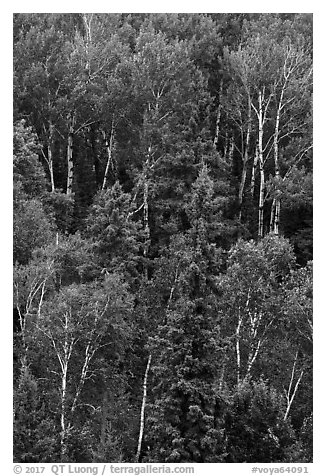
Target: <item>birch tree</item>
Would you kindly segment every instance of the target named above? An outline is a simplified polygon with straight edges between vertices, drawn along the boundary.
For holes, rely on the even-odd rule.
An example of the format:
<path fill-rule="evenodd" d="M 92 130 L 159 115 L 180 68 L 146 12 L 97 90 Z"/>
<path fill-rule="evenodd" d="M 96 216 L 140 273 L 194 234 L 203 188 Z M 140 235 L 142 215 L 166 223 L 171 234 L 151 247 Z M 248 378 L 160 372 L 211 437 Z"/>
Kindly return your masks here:
<path fill-rule="evenodd" d="M 255 130 L 256 137 L 253 142 L 257 144 L 257 152 L 260 180 L 258 211 L 258 236 L 262 239 L 264 232 L 264 212 L 265 190 L 265 181 L 264 132 L 266 125 L 267 115 L 272 97 L 272 93 L 268 90 L 264 81 L 264 76 L 269 74 L 270 62 L 260 55 L 262 47 L 259 36 L 248 45 L 239 46 L 238 50 L 234 52 L 225 51 L 226 60 L 228 61 L 231 74 L 238 82 L 238 87 L 235 92 L 236 96 L 236 113 L 232 112 L 237 127 L 240 128 L 242 145 L 241 147 L 242 165 L 241 179 L 239 189 L 239 206 L 241 211 L 242 202 L 247 172 L 248 153 L 251 133 L 253 128 L 252 121 L 252 114 L 255 118 Z M 248 106 L 245 113 L 245 119 L 242 118 L 242 101 Z"/>
<path fill-rule="evenodd" d="M 221 107 L 226 120 L 229 124 L 229 127 L 235 130 L 237 135 L 240 133 L 240 138 L 234 146 L 241 157 L 241 176 L 238 191 L 239 220 L 241 223 L 242 215 L 242 208 L 244 199 L 246 180 L 248 171 L 249 161 L 252 154 L 252 147 L 251 143 L 255 134 L 252 118 L 252 107 L 251 103 L 252 97 L 251 87 L 248 76 L 247 65 L 240 55 L 231 52 L 225 48 L 224 55 L 225 67 L 231 80 L 226 92 L 222 97 L 222 102 Z M 228 143 L 229 129 L 224 139 L 226 144 Z"/>
<path fill-rule="evenodd" d="M 13 286 L 14 308 L 17 310 L 19 323 L 19 331 L 16 335 L 21 342 L 22 351 L 20 352 L 21 358 L 21 370 L 23 373 L 31 362 L 30 353 L 34 345 L 36 333 L 36 328 L 41 316 L 45 299 L 47 294 L 53 292 L 54 284 L 55 265 L 52 257 L 47 257 L 43 261 L 34 259 L 27 265 L 15 265 L 14 270 Z"/>
<path fill-rule="evenodd" d="M 37 326 L 40 333 L 46 340 L 48 352 L 53 353 L 58 365 L 51 370 L 58 392 L 58 399 L 60 406 L 58 413 L 60 421 L 60 436 L 61 460 L 66 461 L 69 456 L 69 435 L 74 426 L 74 415 L 80 405 L 88 404 L 88 402 L 83 402 L 82 393 L 86 384 L 99 374 L 100 369 L 96 369 L 94 362 L 99 351 L 105 348 L 114 353 L 116 337 L 128 333 L 127 315 L 130 310 L 131 300 L 126 287 L 117 275 L 107 275 L 100 286 L 73 285 L 64 289 L 52 300 L 47 302 Z"/>
<path fill-rule="evenodd" d="M 225 50 L 224 56 L 226 61 L 228 73 L 235 81 L 229 89 L 230 104 L 235 104 L 233 111 L 226 98 L 225 111 L 240 133 L 241 142 L 238 148 L 242 158 L 242 171 L 239 189 L 239 205 L 242 205 L 243 189 L 246 178 L 246 165 L 248 158 L 246 152 L 252 135 L 252 152 L 257 143 L 257 162 L 260 180 L 258 199 L 258 237 L 263 238 L 267 226 L 264 214 L 267 200 L 270 196 L 270 189 L 267 185 L 266 171 L 273 170 L 275 188 L 271 208 L 269 230 L 279 234 L 281 184 L 282 180 L 281 175 L 280 150 L 284 150 L 289 141 L 302 135 L 305 127 L 309 127 L 309 95 L 312 71 L 309 50 L 302 37 L 292 39 L 289 32 L 282 39 L 277 32 L 278 28 L 285 28 L 280 19 L 274 19 L 275 27 L 267 29 L 263 19 L 259 30 L 260 20 L 250 23 L 245 32 L 244 41 L 236 51 Z M 243 104 L 248 104 L 246 122 L 242 118 Z"/>
<path fill-rule="evenodd" d="M 244 381 L 251 380 L 255 372 L 255 367 L 261 356 L 263 350 L 273 345 L 274 330 L 279 324 L 282 315 L 281 306 L 278 302 L 278 297 L 282 293 L 277 284 L 277 279 L 288 274 L 294 263 L 293 253 L 289 244 L 285 241 L 278 241 L 268 236 L 257 245 L 252 242 L 246 243 L 241 241 L 230 250 L 227 273 L 221 280 L 221 288 L 223 292 L 225 319 L 222 325 L 223 331 L 228 337 L 232 337 L 234 342 L 234 356 L 233 363 L 236 373 L 236 383 L 240 386 Z"/>

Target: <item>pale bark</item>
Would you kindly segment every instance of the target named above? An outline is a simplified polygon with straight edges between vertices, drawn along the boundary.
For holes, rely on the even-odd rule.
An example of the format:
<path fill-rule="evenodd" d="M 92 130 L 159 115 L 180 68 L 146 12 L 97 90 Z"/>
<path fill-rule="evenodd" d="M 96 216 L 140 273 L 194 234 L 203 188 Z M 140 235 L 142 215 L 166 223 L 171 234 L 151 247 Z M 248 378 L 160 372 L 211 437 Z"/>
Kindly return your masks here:
<path fill-rule="evenodd" d="M 141 411 L 140 420 L 140 428 L 138 441 L 137 452 L 135 458 L 135 462 L 139 462 L 140 455 L 142 444 L 144 431 L 145 421 L 145 412 L 147 393 L 147 382 L 149 370 L 150 368 L 152 355 L 150 353 L 148 360 L 145 372 L 143 384 L 143 395 Z"/>
<path fill-rule="evenodd" d="M 145 236 L 144 250 L 143 253 L 145 260 L 145 275 L 146 281 L 148 278 L 148 267 L 146 261 L 147 260 L 150 243 L 150 239 L 149 216 L 149 206 L 148 202 L 149 186 L 149 168 L 151 152 L 151 146 L 149 146 L 145 164 L 144 177 L 143 200 L 143 216 Z"/>
<path fill-rule="evenodd" d="M 84 360 L 78 384 L 76 389 L 75 394 L 71 408 L 71 414 L 75 411 L 79 398 L 86 381 L 94 374 L 89 370 L 90 364 L 93 358 L 95 353 L 98 349 L 102 347 L 99 342 L 100 337 L 100 333 L 98 331 L 98 324 L 103 317 L 107 309 L 109 302 L 109 296 L 101 313 L 95 315 L 93 326 L 88 336 L 88 340 L 85 349 Z"/>
<path fill-rule="evenodd" d="M 282 88 L 278 104 L 275 123 L 274 136 L 273 141 L 274 155 L 275 177 L 277 186 L 279 187 L 279 182 L 281 179 L 280 175 L 279 158 L 279 137 L 280 121 L 281 113 L 283 106 L 283 99 L 285 91 L 286 81 Z M 273 200 L 271 214 L 270 231 L 273 231 L 275 235 L 279 235 L 279 230 L 280 210 L 281 206 L 280 197 L 280 192 L 279 188 L 277 188 L 276 195 Z"/>
<path fill-rule="evenodd" d="M 294 399 L 303 376 L 304 371 L 302 369 L 299 376 L 294 387 L 293 391 L 292 392 L 292 387 L 294 380 L 294 378 L 295 370 L 298 358 L 298 351 L 297 351 L 294 362 L 292 368 L 291 377 L 288 389 L 286 393 L 287 403 L 287 407 L 284 416 L 284 420 L 285 422 L 288 416 Z"/>
<path fill-rule="evenodd" d="M 84 385 L 87 378 L 89 366 L 91 360 L 94 355 L 96 348 L 93 348 L 91 342 L 89 342 L 86 347 L 85 352 L 85 356 L 83 366 L 81 372 L 80 378 L 78 384 L 73 401 L 71 408 L 71 412 L 72 414 L 75 410 L 77 405 L 77 402 L 79 398 Z"/>
<path fill-rule="evenodd" d="M 255 347 L 254 345 L 248 357 L 248 361 L 246 373 L 245 378 L 245 380 L 248 380 L 250 378 L 251 374 L 251 370 L 255 361 L 256 361 L 262 343 L 262 339 L 259 339 Z"/>
<path fill-rule="evenodd" d="M 258 216 L 258 239 L 263 238 L 264 234 L 264 213 L 265 191 L 265 170 L 264 147 L 263 142 L 264 130 L 264 126 L 266 122 L 266 118 L 270 103 L 273 97 L 272 91 L 266 98 L 265 95 L 265 85 L 259 92 L 258 90 L 258 107 L 255 106 L 253 102 L 251 102 L 251 106 L 255 112 L 257 117 L 258 125 L 258 140 L 257 144 L 258 152 L 258 160 L 260 175 L 259 207 Z"/>
<path fill-rule="evenodd" d="M 251 289 L 249 289 L 247 295 L 246 301 L 244 309 L 242 309 L 239 305 L 238 310 L 238 320 L 235 334 L 236 342 L 236 350 L 237 372 L 237 385 L 240 385 L 241 379 L 241 367 L 242 363 L 241 354 L 240 344 L 241 338 L 241 331 L 245 313 L 249 312 L 249 304 L 251 296 Z"/>
<path fill-rule="evenodd" d="M 101 347 L 99 343 L 101 335 L 98 331 L 98 324 L 106 311 L 109 304 L 109 296 L 105 305 L 101 313 L 96 315 L 93 325 L 89 333 L 85 351 L 84 360 L 80 375 L 76 388 L 73 392 L 69 389 L 69 401 L 73 401 L 69 404 L 67 399 L 68 391 L 68 381 L 71 357 L 76 345 L 80 338 L 74 335 L 75 328 L 78 329 L 81 324 L 81 319 L 76 323 L 74 322 L 71 308 L 65 312 L 64 317 L 59 319 L 60 324 L 59 335 L 55 337 L 52 332 L 38 326 L 39 330 L 49 339 L 54 350 L 60 366 L 60 373 L 55 372 L 60 378 L 60 385 L 59 389 L 61 402 L 60 407 L 60 420 L 61 430 L 60 434 L 61 456 L 61 460 L 64 461 L 67 455 L 67 444 L 66 446 L 67 435 L 71 427 L 72 418 L 86 380 L 94 376 L 94 372 L 90 372 L 89 367 L 96 351 Z"/>
<path fill-rule="evenodd" d="M 226 131 L 224 144 L 223 151 L 223 157 L 227 158 L 227 154 L 229 143 L 229 138 L 228 131 Z"/>
<path fill-rule="evenodd" d="M 38 319 L 42 318 L 41 317 L 41 311 L 44 297 L 45 291 L 45 287 L 46 281 L 43 281 L 43 283 L 41 287 L 41 295 L 39 301 L 37 315 Z"/>
<path fill-rule="evenodd" d="M 115 132 L 114 121 L 112 120 L 110 136 L 109 141 L 106 133 L 104 130 L 102 131 L 103 139 L 104 139 L 107 152 L 107 161 L 103 180 L 102 187 L 103 191 L 106 187 L 109 171 L 113 166 L 112 157 L 114 142 Z"/>
<path fill-rule="evenodd" d="M 67 192 L 66 190 L 67 195 L 71 195 L 72 193 L 73 179 L 74 173 L 73 154 L 74 136 L 78 134 L 81 130 L 92 125 L 98 121 L 88 119 L 76 129 L 76 120 L 75 115 L 69 115 L 68 120 L 68 129 L 67 152 Z"/>
<path fill-rule="evenodd" d="M 264 319 L 263 312 L 257 309 L 251 310 L 250 307 L 250 303 L 252 295 L 252 289 L 249 288 L 247 294 L 246 301 L 243 307 L 238 306 L 238 318 L 235 333 L 236 365 L 237 385 L 250 379 L 253 366 L 257 359 L 263 345 L 266 339 L 266 333 L 274 321 L 272 316 L 268 321 Z M 241 355 L 241 349 L 242 335 L 247 334 L 248 341 L 246 347 L 250 348 L 247 358 Z"/>
<path fill-rule="evenodd" d="M 46 160 L 48 167 L 50 176 L 51 192 L 55 192 L 55 186 L 53 168 L 53 144 L 54 134 L 55 130 L 57 130 L 50 117 L 47 122 L 48 123 L 43 123 L 43 127 L 45 134 L 47 138 L 47 155 L 42 151 L 44 159 Z M 51 79 L 50 81 L 51 74 L 49 71 L 48 67 L 51 56 L 49 56 L 45 61 L 43 65 L 47 80 L 48 85 L 47 94 L 47 102 L 48 112 L 50 113 L 51 109 L 55 106 L 55 101 L 57 100 L 58 96 L 61 86 L 61 81 L 60 81 L 54 94 L 54 98 L 51 98 L 52 95 L 51 90 Z"/>
<path fill-rule="evenodd" d="M 237 367 L 237 382 L 238 386 L 240 384 L 241 376 L 241 362 L 240 343 L 240 331 L 242 323 L 241 311 L 239 307 L 238 325 L 237 323 L 236 334 L 236 347 Z"/>
<path fill-rule="evenodd" d="M 61 450 L 61 461 L 65 461 L 67 453 L 66 434 L 67 430 L 66 425 L 66 398 L 67 376 L 67 365 L 65 365 L 62 372 L 61 387 L 61 418 L 60 416 L 61 430 L 60 444 Z"/>
<path fill-rule="evenodd" d="M 66 190 L 67 195 L 71 195 L 72 193 L 73 177 L 73 140 L 75 131 L 74 128 L 75 124 L 75 120 L 74 116 L 69 118 L 69 128 L 67 146 L 67 192 Z"/>
<path fill-rule="evenodd" d="M 69 336 L 69 319 L 70 313 L 66 312 L 64 317 L 65 317 L 63 324 L 64 337 L 63 348 L 63 354 L 59 349 L 55 342 L 53 335 L 49 334 L 52 341 L 52 344 L 56 352 L 61 368 L 61 413 L 60 418 L 61 428 L 60 447 L 61 457 L 61 461 L 65 461 L 68 453 L 66 440 L 67 438 L 67 433 L 69 426 L 67 423 L 67 384 L 68 368 L 72 352 L 74 346 L 75 340 Z"/>
<path fill-rule="evenodd" d="M 255 150 L 255 152 L 253 164 L 251 178 L 250 192 L 252 197 L 254 196 L 255 183 L 256 175 L 256 171 L 258 163 L 258 147 L 256 147 Z"/>
<path fill-rule="evenodd" d="M 233 135 L 232 137 L 231 135 L 229 146 L 228 153 L 228 163 L 231 164 L 233 159 L 234 149 L 235 144 Z"/>
<path fill-rule="evenodd" d="M 258 156 L 259 162 L 260 180 L 259 203 L 258 229 L 258 238 L 263 238 L 264 232 L 264 204 L 265 182 L 264 162 L 263 157 L 263 126 L 264 124 L 263 119 L 262 98 L 262 94 L 260 90 L 259 92 L 258 120 L 259 129 L 258 132 Z"/>
<path fill-rule="evenodd" d="M 262 346 L 266 339 L 266 334 L 269 328 L 272 324 L 274 322 L 274 318 L 272 318 L 267 322 L 263 323 L 263 315 L 262 311 L 255 311 L 253 312 L 249 312 L 250 322 L 249 320 L 250 346 L 250 350 L 247 361 L 247 367 L 245 375 L 243 380 L 248 380 L 251 378 L 251 374 L 252 368 L 257 358 Z"/>
<path fill-rule="evenodd" d="M 48 132 L 44 124 L 43 127 L 44 130 L 47 135 L 47 155 L 46 155 L 42 149 L 42 153 L 43 157 L 44 158 L 47 164 L 49 171 L 51 188 L 51 192 L 55 191 L 54 175 L 53 168 L 53 154 L 52 150 L 53 144 L 53 140 L 54 132 L 55 128 L 51 121 L 49 121 L 49 128 Z"/>
<path fill-rule="evenodd" d="M 221 101 L 223 85 L 223 78 L 220 83 L 219 94 L 219 104 L 217 108 L 216 121 L 216 126 L 214 140 L 213 142 L 215 147 L 217 147 L 218 142 L 219 138 L 220 122 L 221 116 Z"/>
<path fill-rule="evenodd" d="M 169 310 L 172 302 L 173 296 L 178 280 L 179 265 L 176 267 L 174 281 L 170 291 L 170 293 L 167 305 L 167 310 Z"/>
<path fill-rule="evenodd" d="M 35 313 L 38 319 L 40 318 L 42 305 L 44 300 L 45 288 L 47 282 L 54 273 L 53 266 L 53 260 L 48 263 L 46 274 L 42 274 L 33 278 L 29 285 L 27 296 L 23 298 L 24 303 L 23 310 L 20 304 L 22 299 L 20 294 L 22 294 L 19 283 L 20 282 L 14 281 L 14 297 L 16 302 L 16 306 L 19 318 L 19 322 L 21 331 L 21 336 L 25 353 L 27 353 L 28 347 L 26 338 L 28 317 L 29 316 Z"/>
<path fill-rule="evenodd" d="M 49 133 L 48 152 L 48 160 L 50 176 L 51 190 L 53 193 L 55 190 L 54 176 L 53 167 L 53 156 L 52 151 L 53 143 L 54 127 L 54 126 L 50 121 L 49 126 Z"/>
<path fill-rule="evenodd" d="M 281 205 L 280 191 L 279 186 L 281 179 L 279 161 L 279 147 L 280 125 L 282 111 L 286 105 L 292 102 L 294 98 L 290 98 L 288 101 L 284 102 L 284 98 L 288 82 L 291 75 L 294 71 L 296 66 L 296 62 L 293 56 L 293 52 L 291 48 L 289 48 L 285 59 L 282 72 L 283 82 L 277 106 L 273 141 L 275 176 L 277 188 L 275 192 L 276 195 L 273 200 L 271 214 L 270 229 L 275 235 L 279 235 L 279 228 Z"/>

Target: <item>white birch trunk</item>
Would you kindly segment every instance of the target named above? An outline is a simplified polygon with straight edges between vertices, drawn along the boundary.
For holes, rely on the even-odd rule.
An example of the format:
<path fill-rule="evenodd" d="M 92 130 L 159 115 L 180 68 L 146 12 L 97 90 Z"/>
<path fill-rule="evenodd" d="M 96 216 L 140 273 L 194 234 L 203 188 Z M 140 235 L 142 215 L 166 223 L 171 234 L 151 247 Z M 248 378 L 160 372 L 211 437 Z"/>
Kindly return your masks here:
<path fill-rule="evenodd" d="M 234 137 L 232 136 L 231 135 L 230 142 L 228 153 L 228 160 L 229 164 L 231 164 L 233 159 L 234 149 Z"/>
<path fill-rule="evenodd" d="M 256 346 L 254 351 L 251 351 L 249 356 L 248 359 L 248 363 L 245 378 L 244 380 L 246 380 L 250 379 L 251 375 L 251 370 L 253 365 L 257 358 L 262 342 L 262 341 L 263 340 L 259 339 Z"/>
<path fill-rule="evenodd" d="M 241 384 L 240 383 L 241 377 L 241 362 L 240 343 L 240 330 L 242 322 L 242 318 L 240 314 L 240 310 L 239 308 L 238 325 L 237 323 L 236 334 L 236 347 L 237 367 L 237 385 Z"/>
<path fill-rule="evenodd" d="M 279 230 L 280 210 L 281 206 L 280 197 L 279 182 L 281 179 L 280 175 L 279 158 L 279 133 L 281 112 L 283 105 L 283 98 L 285 90 L 285 83 L 282 88 L 278 106 L 275 124 L 274 137 L 273 143 L 274 151 L 274 155 L 275 177 L 277 186 L 276 195 L 273 201 L 271 215 L 271 224 L 270 231 L 273 231 L 275 235 L 279 235 Z"/>
<path fill-rule="evenodd" d="M 217 147 L 218 142 L 219 138 L 220 123 L 221 115 L 221 101 L 223 85 L 223 78 L 220 83 L 219 94 L 219 104 L 217 110 L 216 121 L 216 125 L 214 141 L 213 142 L 215 147 Z"/>
<path fill-rule="evenodd" d="M 251 178 L 250 192 L 252 197 L 254 196 L 255 183 L 257 166 L 258 164 L 258 147 L 256 147 L 255 152 L 253 164 Z"/>
<path fill-rule="evenodd" d="M 264 232 L 264 203 L 265 181 L 265 177 L 263 155 L 263 121 L 262 98 L 262 94 L 259 90 L 259 98 L 258 121 L 259 128 L 258 135 L 258 153 L 260 176 L 260 181 L 259 204 L 258 229 L 258 238 L 263 238 Z"/>
<path fill-rule="evenodd" d="M 145 419 L 145 412 L 147 393 L 147 383 L 148 375 L 151 363 L 151 359 L 152 357 L 150 353 L 148 360 L 145 372 L 143 384 L 143 395 L 141 411 L 140 422 L 140 427 L 138 443 L 137 452 L 135 458 L 135 462 L 139 462 L 140 455 L 142 444 L 144 431 Z"/>
<path fill-rule="evenodd" d="M 114 141 L 114 132 L 115 134 L 114 127 L 114 123 L 112 120 L 111 131 L 109 141 L 107 136 L 104 130 L 103 129 L 102 134 L 104 139 L 107 152 L 107 160 L 105 172 L 102 185 L 102 189 L 103 191 L 106 187 L 107 182 L 108 178 L 108 175 L 110 167 L 112 167 L 112 157 Z"/>
<path fill-rule="evenodd" d="M 71 117 L 69 121 L 69 130 L 68 134 L 67 151 L 67 192 L 66 190 L 67 195 L 71 195 L 72 193 L 73 175 L 73 146 L 74 128 L 74 124 L 75 122 L 74 117 Z"/>
<path fill-rule="evenodd" d="M 294 387 L 293 391 L 292 392 L 292 387 L 294 379 L 295 370 L 297 362 L 298 356 L 298 351 L 297 351 L 294 362 L 292 368 L 291 377 L 288 389 L 286 394 L 287 402 L 287 407 L 284 416 L 284 420 L 285 422 L 288 417 L 289 413 L 295 396 L 297 392 L 299 385 L 303 376 L 304 371 L 302 370 L 298 379 Z"/>
<path fill-rule="evenodd" d="M 73 345 L 73 340 L 69 340 L 69 316 L 68 311 L 65 315 L 64 328 L 63 326 L 64 334 L 63 355 L 61 355 L 59 350 L 53 340 L 54 347 L 57 352 L 57 356 L 60 363 L 62 372 L 61 375 L 61 415 L 60 419 L 61 425 L 61 437 L 60 441 L 61 451 L 61 460 L 62 462 L 66 461 L 68 451 L 67 446 L 67 424 L 66 420 L 67 412 L 67 383 L 68 367 L 72 351 Z"/>
<path fill-rule="evenodd" d="M 226 131 L 225 139 L 224 144 L 223 153 L 223 157 L 227 158 L 227 152 L 229 145 L 229 138 L 228 131 Z"/>
<path fill-rule="evenodd" d="M 52 148 L 53 144 L 54 126 L 50 120 L 49 125 L 49 135 L 47 148 L 48 156 L 47 155 L 50 177 L 51 189 L 51 193 L 55 191 L 54 175 L 53 168 L 53 159 Z"/>
<path fill-rule="evenodd" d="M 145 239 L 144 250 L 143 254 L 145 259 L 145 275 L 146 281 L 148 278 L 148 268 L 146 260 L 148 255 L 150 240 L 149 216 L 149 206 L 148 202 L 149 184 L 149 179 L 148 175 L 149 167 L 149 163 L 151 151 L 151 145 L 148 148 L 148 153 L 146 157 L 144 176 L 143 202 L 144 206 L 143 207 L 143 215 L 145 235 Z"/>
<path fill-rule="evenodd" d="M 66 397 L 67 381 L 67 377 L 68 363 L 66 362 L 62 370 L 61 389 L 61 415 L 60 419 L 61 427 L 61 436 L 60 440 L 61 452 L 61 462 L 65 461 L 67 453 L 66 436 Z"/>

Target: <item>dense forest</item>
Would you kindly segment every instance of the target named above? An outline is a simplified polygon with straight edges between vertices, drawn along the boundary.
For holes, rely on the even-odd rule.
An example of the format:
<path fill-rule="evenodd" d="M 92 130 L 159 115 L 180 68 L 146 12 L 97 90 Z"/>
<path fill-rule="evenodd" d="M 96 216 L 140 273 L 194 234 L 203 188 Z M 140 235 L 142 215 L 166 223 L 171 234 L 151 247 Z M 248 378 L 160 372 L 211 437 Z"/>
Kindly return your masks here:
<path fill-rule="evenodd" d="M 13 132 L 14 226 L 13 328 L 14 336 L 14 460 L 18 462 L 248 462 L 312 462 L 312 15 L 306 14 L 13 14 L 13 38 L 14 124 Z"/>

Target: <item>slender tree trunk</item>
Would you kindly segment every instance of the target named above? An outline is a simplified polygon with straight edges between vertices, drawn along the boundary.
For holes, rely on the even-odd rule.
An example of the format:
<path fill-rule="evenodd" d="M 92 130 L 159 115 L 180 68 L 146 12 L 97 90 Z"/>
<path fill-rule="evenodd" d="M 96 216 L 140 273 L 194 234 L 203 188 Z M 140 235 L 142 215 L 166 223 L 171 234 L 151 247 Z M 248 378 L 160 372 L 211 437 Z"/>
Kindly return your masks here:
<path fill-rule="evenodd" d="M 216 123 L 215 135 L 213 143 L 216 148 L 218 143 L 219 137 L 220 124 L 221 114 L 221 101 L 223 85 L 223 78 L 220 83 L 219 94 L 219 103 L 217 108 Z"/>
<path fill-rule="evenodd" d="M 246 370 L 246 374 L 244 380 L 249 380 L 251 376 L 251 373 L 252 367 L 257 358 L 262 342 L 262 339 L 259 339 L 254 349 L 254 347 L 253 347 L 249 354 L 247 368 Z"/>
<path fill-rule="evenodd" d="M 67 164 L 68 168 L 67 175 L 67 195 L 71 195 L 72 193 L 73 177 L 73 145 L 74 131 L 75 119 L 72 115 L 69 120 L 69 131 L 68 135 L 67 152 Z"/>
<path fill-rule="evenodd" d="M 50 120 L 49 121 L 48 126 L 48 130 L 45 125 L 44 123 L 43 125 L 44 133 L 46 134 L 47 140 L 47 154 L 44 153 L 43 148 L 41 150 L 43 157 L 47 164 L 50 176 L 51 192 L 55 191 L 54 175 L 53 168 L 53 153 L 52 149 L 53 145 L 54 127 L 54 126 Z"/>
<path fill-rule="evenodd" d="M 102 180 L 100 170 L 100 161 L 97 153 L 96 142 L 96 130 L 93 124 L 90 127 L 90 143 L 92 154 L 94 171 L 96 182 L 97 187 L 101 186 Z"/>
<path fill-rule="evenodd" d="M 287 418 L 291 408 L 293 401 L 298 389 L 298 387 L 300 383 L 303 376 L 304 371 L 302 370 L 298 379 L 294 387 L 293 391 L 292 392 L 292 387 L 294 379 L 294 375 L 298 357 L 298 351 L 297 351 L 293 365 L 291 375 L 291 377 L 288 389 L 286 394 L 287 400 L 287 407 L 284 416 L 284 420 L 285 422 Z"/>
<path fill-rule="evenodd" d="M 141 411 L 140 422 L 140 427 L 138 443 L 137 452 L 135 458 L 135 462 L 139 462 L 140 455 L 142 444 L 144 431 L 145 419 L 145 412 L 147 393 L 147 383 L 148 375 L 151 363 L 151 359 L 152 357 L 150 353 L 148 360 L 145 372 L 143 384 L 143 395 Z"/>
<path fill-rule="evenodd" d="M 241 179 L 239 187 L 238 199 L 239 203 L 239 222 L 241 222 L 242 214 L 243 197 L 245 184 L 246 180 L 247 172 L 248 152 L 247 148 L 244 154 L 242 170 Z"/>
<path fill-rule="evenodd" d="M 279 235 L 279 225 L 280 221 L 281 203 L 280 197 L 279 195 L 276 199 L 275 208 L 274 228 L 274 233 L 277 235 Z"/>
<path fill-rule="evenodd" d="M 240 314 L 240 310 L 239 308 L 238 324 L 236 330 L 236 347 L 237 367 L 237 385 L 241 384 L 240 383 L 241 377 L 241 362 L 240 343 L 240 330 L 242 322 L 242 318 Z"/>
<path fill-rule="evenodd" d="M 270 220 L 270 232 L 272 232 L 274 228 L 275 210 L 276 203 L 276 199 L 274 197 L 271 205 Z"/>
<path fill-rule="evenodd" d="M 66 438 L 67 434 L 66 417 L 66 402 L 67 380 L 68 362 L 65 362 L 62 369 L 61 388 L 61 416 L 60 420 L 61 426 L 61 437 L 60 441 L 61 451 L 61 461 L 64 462 L 66 461 L 68 452 Z"/>
<path fill-rule="evenodd" d="M 225 139 L 224 143 L 223 152 L 223 157 L 227 158 L 227 153 L 229 145 L 229 138 L 228 131 L 226 131 Z"/>
<path fill-rule="evenodd" d="M 143 210 L 143 217 L 144 223 L 145 237 L 144 252 L 143 252 L 145 260 L 145 279 L 148 280 L 148 268 L 146 260 L 147 260 L 150 242 L 149 214 L 148 194 L 149 192 L 149 178 L 148 174 L 149 170 L 149 164 L 151 149 L 149 145 L 148 152 L 146 159 L 144 177 L 143 201 L 144 205 Z"/>
<path fill-rule="evenodd" d="M 234 148 L 234 138 L 235 137 L 231 136 L 230 141 L 228 152 L 228 163 L 231 164 L 233 160 Z"/>
<path fill-rule="evenodd" d="M 85 358 L 83 366 L 78 384 L 76 391 L 71 408 L 71 413 L 74 413 L 75 410 L 82 390 L 84 386 L 86 379 L 88 371 L 90 361 L 94 353 L 91 349 L 89 344 L 88 344 L 85 351 Z"/>
<path fill-rule="evenodd" d="M 259 90 L 259 98 L 258 121 L 259 128 L 258 135 L 258 156 L 259 160 L 260 180 L 259 205 L 258 230 L 258 237 L 259 239 L 263 238 L 264 232 L 264 205 L 265 183 L 265 177 L 263 155 L 263 121 L 262 98 L 262 94 Z"/>
<path fill-rule="evenodd" d="M 256 172 L 258 161 L 258 147 L 256 147 L 255 150 L 255 152 L 253 164 L 251 178 L 250 192 L 253 199 L 255 186 Z"/>
<path fill-rule="evenodd" d="M 44 281 L 41 288 L 41 294 L 38 306 L 37 317 L 38 320 L 40 320 L 41 316 L 41 311 L 44 297 L 45 291 L 46 280 L 44 280 Z"/>
<path fill-rule="evenodd" d="M 279 228 L 280 212 L 281 206 L 279 185 L 281 179 L 280 174 L 278 145 L 279 137 L 280 118 L 281 114 L 284 92 L 285 84 L 282 89 L 279 101 L 278 106 L 275 125 L 274 136 L 274 144 L 273 142 L 274 150 L 274 154 L 275 176 L 277 186 L 276 195 L 273 201 L 272 207 L 272 211 L 271 216 L 273 215 L 273 222 L 270 231 L 273 231 L 275 235 L 279 235 Z"/>
<path fill-rule="evenodd" d="M 70 340 L 69 335 L 69 315 L 68 311 L 65 315 L 65 320 L 63 326 L 64 337 L 63 350 L 63 354 L 60 355 L 60 352 L 55 343 L 54 339 L 52 339 L 53 344 L 56 351 L 58 359 L 60 363 L 61 369 L 61 414 L 60 418 L 61 428 L 61 437 L 60 441 L 61 451 L 61 461 L 63 462 L 67 461 L 68 454 L 67 439 L 67 434 L 69 426 L 67 423 L 67 387 L 68 367 L 73 347 L 74 340 Z"/>
<path fill-rule="evenodd" d="M 114 136 L 115 134 L 114 123 L 112 119 L 111 131 L 109 140 L 104 130 L 102 131 L 103 139 L 104 139 L 107 152 L 107 161 L 102 186 L 102 190 L 106 189 L 108 177 L 109 171 L 112 166 L 112 155 L 114 143 Z"/>
<path fill-rule="evenodd" d="M 48 164 L 50 176 L 51 189 L 51 193 L 55 191 L 54 175 L 53 168 L 53 156 L 52 152 L 53 142 L 54 130 L 54 126 L 50 120 L 49 123 L 49 136 L 47 148 L 48 156 Z"/>
<path fill-rule="evenodd" d="M 259 239 L 263 238 L 264 232 L 264 198 L 265 182 L 264 169 L 262 165 L 260 163 L 260 182 L 259 203 L 259 207 L 258 228 L 258 237 Z"/>

